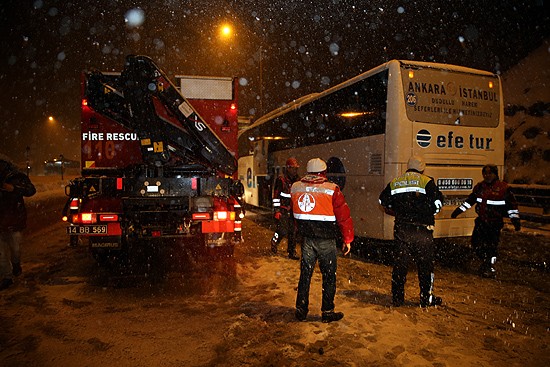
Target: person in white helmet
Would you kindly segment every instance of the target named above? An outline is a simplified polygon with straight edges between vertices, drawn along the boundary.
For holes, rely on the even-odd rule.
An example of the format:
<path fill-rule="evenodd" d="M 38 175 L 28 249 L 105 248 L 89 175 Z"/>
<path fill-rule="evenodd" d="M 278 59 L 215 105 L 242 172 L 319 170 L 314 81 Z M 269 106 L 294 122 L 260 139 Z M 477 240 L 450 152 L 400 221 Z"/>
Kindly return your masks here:
<path fill-rule="evenodd" d="M 336 271 L 337 267 L 336 244 L 337 239 L 341 238 L 343 242 L 342 249 L 344 255 L 349 254 L 354 236 L 354 229 L 349 207 L 338 185 L 328 181 L 326 175 L 327 165 L 321 158 L 315 158 L 308 161 L 307 166 L 307 175 L 292 185 L 291 194 L 293 215 L 297 222 L 298 232 L 303 238 L 300 274 L 297 295 L 295 316 L 300 322 L 305 320 L 309 310 L 309 289 L 315 265 L 318 259 L 322 278 L 322 322 L 326 323 L 340 320 L 345 315 L 341 312 L 335 312 L 334 300 L 336 291 Z"/>
<path fill-rule="evenodd" d="M 411 156 L 408 161 L 408 168 L 406 172 L 389 183 L 382 192 L 379 197 L 380 204 L 384 207 L 386 213 L 394 216 L 394 237 L 395 245 L 394 264 L 392 274 L 392 305 L 398 307 L 404 304 L 404 290 L 408 271 L 409 261 L 414 258 L 417 266 L 420 290 L 420 307 L 436 306 L 442 304 L 442 299 L 433 294 L 435 248 L 433 240 L 433 227 L 435 223 L 434 216 L 442 209 L 443 196 L 432 178 L 423 174 L 426 164 L 420 156 Z"/>

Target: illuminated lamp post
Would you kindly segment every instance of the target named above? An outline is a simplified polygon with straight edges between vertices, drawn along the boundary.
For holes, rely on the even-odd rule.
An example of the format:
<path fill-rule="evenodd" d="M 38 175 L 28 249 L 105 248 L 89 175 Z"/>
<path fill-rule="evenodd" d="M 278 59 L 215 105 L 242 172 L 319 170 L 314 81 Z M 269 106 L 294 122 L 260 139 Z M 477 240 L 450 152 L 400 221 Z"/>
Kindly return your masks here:
<path fill-rule="evenodd" d="M 254 33 L 243 27 L 239 27 L 245 30 L 248 34 L 252 35 L 258 41 L 259 49 L 259 97 L 260 106 L 258 114 L 263 112 L 263 44 L 262 46 L 263 41 L 257 36 Z M 232 25 L 228 23 L 225 23 L 220 26 L 219 31 L 220 38 L 223 40 L 230 40 L 235 33 Z"/>

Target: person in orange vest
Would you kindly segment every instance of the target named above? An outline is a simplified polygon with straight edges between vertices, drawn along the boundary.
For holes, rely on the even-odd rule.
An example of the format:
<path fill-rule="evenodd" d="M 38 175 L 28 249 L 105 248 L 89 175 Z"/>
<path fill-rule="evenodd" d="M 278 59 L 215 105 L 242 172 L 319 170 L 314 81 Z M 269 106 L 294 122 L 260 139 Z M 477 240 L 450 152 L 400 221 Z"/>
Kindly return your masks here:
<path fill-rule="evenodd" d="M 507 183 L 499 179 L 497 166 L 493 164 L 487 164 L 482 169 L 483 181 L 475 185 L 472 192 L 464 202 L 454 210 L 450 217 L 455 218 L 459 215 L 475 205 L 475 210 L 478 216 L 475 220 L 474 228 L 471 239 L 472 247 L 477 255 L 482 261 L 479 272 L 482 277 L 493 278 L 496 276 L 495 264 L 498 256 L 498 247 L 500 240 L 500 233 L 504 225 L 503 218 L 505 216 L 509 217 L 516 231 L 521 230 L 521 225 L 518 207 L 516 200 Z"/>
<path fill-rule="evenodd" d="M 379 201 L 386 213 L 395 217 L 394 224 L 394 239 L 395 245 L 394 264 L 392 272 L 392 303 L 395 308 L 404 305 L 405 287 L 410 259 L 414 259 L 417 263 L 420 292 L 420 307 L 428 307 L 442 304 L 442 299 L 433 295 L 435 246 L 433 240 L 433 233 L 435 221 L 434 216 L 442 209 L 443 196 L 432 178 L 423 174 L 426 164 L 420 156 L 411 156 L 408 161 L 407 172 L 393 179 L 380 194 Z"/>
<path fill-rule="evenodd" d="M 300 272 L 297 295 L 295 316 L 300 322 L 305 320 L 309 310 L 309 289 L 315 265 L 318 259 L 322 278 L 322 322 L 327 323 L 340 320 L 345 315 L 341 312 L 334 312 L 335 305 L 337 258 L 336 252 L 337 240 L 341 238 L 343 242 L 342 249 L 345 256 L 351 251 L 351 243 L 354 239 L 354 226 L 346 200 L 338 185 L 328 181 L 326 175 L 327 165 L 321 158 L 315 158 L 308 161 L 307 166 L 307 175 L 292 185 L 291 194 L 293 215 L 297 223 L 298 232 L 303 238 Z"/>
<path fill-rule="evenodd" d="M 291 202 L 290 191 L 292 184 L 299 179 L 298 172 L 299 164 L 295 157 L 289 157 L 286 162 L 286 171 L 275 179 L 272 199 L 274 214 L 274 218 L 276 222 L 276 229 L 271 241 L 271 251 L 276 255 L 279 243 L 287 236 L 287 250 L 289 259 L 296 260 L 300 260 L 296 253 L 295 222 L 291 212 Z"/>

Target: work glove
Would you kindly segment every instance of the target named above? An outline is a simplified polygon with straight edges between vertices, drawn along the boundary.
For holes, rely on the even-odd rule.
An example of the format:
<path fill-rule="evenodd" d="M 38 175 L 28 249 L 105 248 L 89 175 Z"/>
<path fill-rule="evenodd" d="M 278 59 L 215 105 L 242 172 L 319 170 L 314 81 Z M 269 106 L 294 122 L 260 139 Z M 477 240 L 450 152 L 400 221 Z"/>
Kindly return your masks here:
<path fill-rule="evenodd" d="M 451 215 L 451 218 L 457 218 L 457 216 L 463 212 L 459 207 L 455 209 Z"/>
<path fill-rule="evenodd" d="M 277 220 L 280 220 L 282 215 L 281 212 L 275 212 L 274 214 L 274 218 Z"/>
<path fill-rule="evenodd" d="M 519 218 L 512 218 L 511 221 L 514 227 L 515 231 L 520 231 L 521 229 L 521 223 Z"/>

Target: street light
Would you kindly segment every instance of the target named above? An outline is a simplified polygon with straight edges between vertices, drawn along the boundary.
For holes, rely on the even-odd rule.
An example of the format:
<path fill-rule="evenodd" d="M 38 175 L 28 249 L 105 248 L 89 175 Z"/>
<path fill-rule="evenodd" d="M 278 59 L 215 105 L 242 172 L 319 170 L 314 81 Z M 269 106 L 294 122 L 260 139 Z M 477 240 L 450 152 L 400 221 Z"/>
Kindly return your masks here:
<path fill-rule="evenodd" d="M 233 34 L 233 29 L 231 25 L 229 24 L 223 24 L 220 29 L 220 34 L 223 39 L 229 39 Z"/>
<path fill-rule="evenodd" d="M 263 44 L 263 40 L 261 39 L 254 33 L 243 26 L 240 27 L 242 29 L 258 41 L 259 49 L 259 97 L 260 107 L 258 113 L 258 115 L 263 112 Z M 220 38 L 223 40 L 228 40 L 232 38 L 234 34 L 239 34 L 234 31 L 234 27 L 229 23 L 223 23 L 219 29 Z"/>

